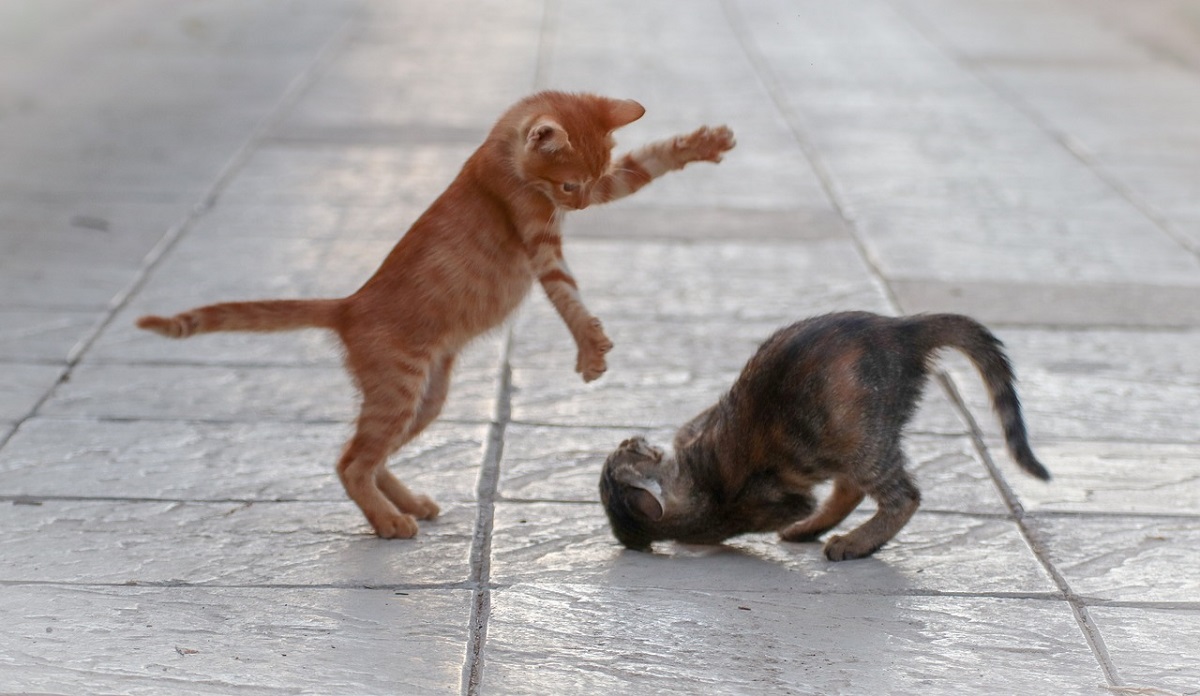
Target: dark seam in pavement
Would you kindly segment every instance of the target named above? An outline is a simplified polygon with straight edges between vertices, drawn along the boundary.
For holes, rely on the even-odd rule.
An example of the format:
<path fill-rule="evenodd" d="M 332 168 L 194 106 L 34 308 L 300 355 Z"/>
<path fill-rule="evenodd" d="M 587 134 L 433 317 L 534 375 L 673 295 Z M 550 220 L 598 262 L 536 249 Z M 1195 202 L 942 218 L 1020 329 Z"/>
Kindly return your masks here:
<path fill-rule="evenodd" d="M 478 509 L 470 556 L 470 585 L 473 590 L 468 640 L 462 674 L 462 693 L 470 696 L 478 693 L 483 666 L 482 652 L 486 638 L 491 606 L 490 566 L 491 546 L 495 507 L 505 435 L 511 412 L 511 376 L 510 359 L 513 336 L 511 322 L 505 330 L 506 336 L 498 365 L 499 375 L 493 420 L 489 426 L 485 449 L 481 463 L 476 495 Z"/>
<path fill-rule="evenodd" d="M 1060 590 L 1071 609 L 1085 639 L 1092 651 L 1105 678 L 1111 686 L 1123 686 L 1100 633 L 1090 616 L 1085 602 L 1071 590 L 1069 584 L 1050 559 L 1046 549 L 1026 522 L 1024 509 L 1013 490 L 1000 472 L 984 442 L 982 432 L 950 378 L 943 373 L 937 376 L 943 388 L 967 421 L 972 431 L 972 439 L 979 455 L 983 461 L 1003 499 L 1013 513 L 1014 521 L 1033 554 Z"/>

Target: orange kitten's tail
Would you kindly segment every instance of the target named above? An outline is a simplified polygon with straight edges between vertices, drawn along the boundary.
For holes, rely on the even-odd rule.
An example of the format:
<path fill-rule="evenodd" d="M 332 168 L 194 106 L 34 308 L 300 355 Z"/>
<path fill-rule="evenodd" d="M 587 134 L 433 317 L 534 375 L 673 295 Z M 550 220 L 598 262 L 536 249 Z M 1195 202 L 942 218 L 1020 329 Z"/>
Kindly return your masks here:
<path fill-rule="evenodd" d="M 221 303 L 197 308 L 169 317 L 146 315 L 137 320 L 137 327 L 172 338 L 185 338 L 196 334 L 221 331 L 273 332 L 309 328 L 334 328 L 342 305 L 342 300 L 277 300 Z"/>

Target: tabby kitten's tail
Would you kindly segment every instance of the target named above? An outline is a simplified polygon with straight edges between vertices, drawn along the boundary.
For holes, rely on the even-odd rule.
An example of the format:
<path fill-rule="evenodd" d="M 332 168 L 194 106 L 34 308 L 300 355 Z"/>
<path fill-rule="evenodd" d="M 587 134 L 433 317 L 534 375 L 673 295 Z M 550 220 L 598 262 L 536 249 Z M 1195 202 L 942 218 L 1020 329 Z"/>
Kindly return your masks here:
<path fill-rule="evenodd" d="M 981 324 L 966 316 L 954 314 L 935 314 L 916 318 L 928 342 L 927 348 L 931 352 L 941 347 L 953 347 L 965 353 L 982 376 L 1003 429 L 1007 448 L 1018 465 L 1028 473 L 1042 480 L 1049 480 L 1052 476 L 1034 454 L 1028 441 L 1028 435 L 1021 411 L 1020 402 L 1014 386 L 1015 376 L 1010 362 L 1003 350 L 1003 343 Z"/>
<path fill-rule="evenodd" d="M 137 326 L 172 338 L 185 338 L 195 334 L 223 331 L 275 332 L 307 328 L 335 328 L 343 300 L 316 299 L 312 300 L 276 300 L 220 303 L 192 309 L 170 317 L 148 315 L 137 319 Z"/>

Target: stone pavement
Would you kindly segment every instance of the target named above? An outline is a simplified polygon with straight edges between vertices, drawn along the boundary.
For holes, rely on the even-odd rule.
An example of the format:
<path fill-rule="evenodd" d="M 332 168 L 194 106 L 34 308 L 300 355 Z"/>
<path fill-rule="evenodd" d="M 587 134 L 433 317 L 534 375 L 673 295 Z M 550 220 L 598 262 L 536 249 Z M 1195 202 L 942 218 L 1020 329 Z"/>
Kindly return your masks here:
<path fill-rule="evenodd" d="M 484 2 L 11 0 L 0 8 L 0 693 L 58 694 L 963 694 L 1200 694 L 1200 3 L 1196 0 L 537 1 Z M 393 462 L 403 478 L 442 501 L 445 516 L 407 543 L 374 539 L 332 471 L 355 401 L 331 343 L 316 333 L 165 341 L 132 329 L 134 316 L 231 298 L 332 295 L 352 291 L 451 176 L 505 105 L 541 86 L 640 99 L 648 115 L 618 135 L 625 147 L 708 123 L 730 123 L 740 144 L 719 167 L 694 166 L 619 204 L 569 217 L 566 250 L 587 301 L 617 343 L 605 378 L 586 386 L 573 374 L 574 346 L 539 292 L 506 330 L 477 343 L 459 370 L 445 416 Z M 968 312 L 989 323 L 1012 349 L 1035 446 L 1057 478 L 1047 486 L 1020 474 L 1004 453 L 977 379 L 961 359 L 948 356 L 908 440 L 926 503 L 895 541 L 868 560 L 830 564 L 815 546 L 747 536 L 718 549 L 662 545 L 654 555 L 622 552 L 609 535 L 595 486 L 603 455 L 635 431 L 660 437 L 715 399 L 770 330 L 809 314 L 840 309 Z"/>

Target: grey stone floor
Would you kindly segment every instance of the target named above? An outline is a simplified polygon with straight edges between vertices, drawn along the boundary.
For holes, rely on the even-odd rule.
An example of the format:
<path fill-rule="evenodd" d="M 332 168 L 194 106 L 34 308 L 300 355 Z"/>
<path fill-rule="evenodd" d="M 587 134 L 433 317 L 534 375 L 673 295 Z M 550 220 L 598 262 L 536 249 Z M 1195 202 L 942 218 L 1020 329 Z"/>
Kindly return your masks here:
<path fill-rule="evenodd" d="M 9 0 L 0 12 L 0 692 L 50 694 L 1000 694 L 1199 694 L 1200 680 L 1200 0 L 724 0 L 434 2 Z M 720 167 L 692 167 L 623 203 L 569 218 L 566 253 L 617 346 L 604 379 L 584 386 L 573 373 L 574 346 L 543 297 L 533 296 L 507 330 L 477 343 L 459 371 L 445 417 L 393 462 L 403 478 L 442 501 L 445 516 L 407 543 L 374 539 L 332 472 L 355 402 L 332 345 L 317 334 L 162 341 L 131 328 L 134 316 L 228 298 L 330 295 L 352 291 L 449 178 L 505 105 L 542 86 L 595 91 L 643 101 L 647 117 L 619 134 L 626 147 L 706 123 L 730 123 L 740 144 Z M 947 358 L 908 443 L 927 502 L 897 539 L 869 560 L 828 564 L 817 547 L 748 536 L 716 549 L 664 545 L 653 555 L 622 552 L 609 536 L 595 487 L 603 454 L 634 431 L 660 436 L 715 399 L 770 330 L 812 313 L 853 308 L 890 312 L 961 310 L 990 323 L 1012 349 L 1036 447 L 1057 477 L 1049 486 L 1020 475 L 1004 453 L 977 380 L 961 359 Z"/>

